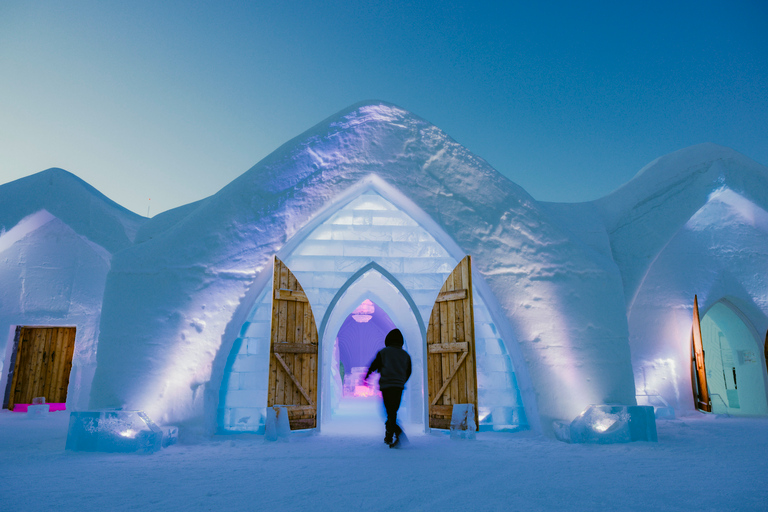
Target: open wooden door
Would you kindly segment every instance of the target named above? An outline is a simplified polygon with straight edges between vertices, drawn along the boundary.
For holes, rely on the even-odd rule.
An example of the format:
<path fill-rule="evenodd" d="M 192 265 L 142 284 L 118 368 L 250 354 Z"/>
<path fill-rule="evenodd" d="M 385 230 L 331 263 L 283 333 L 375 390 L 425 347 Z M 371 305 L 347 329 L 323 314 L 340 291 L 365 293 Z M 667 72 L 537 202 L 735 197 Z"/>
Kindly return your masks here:
<path fill-rule="evenodd" d="M 292 430 L 314 428 L 317 424 L 318 332 L 310 304 L 301 286 L 293 274 L 283 262 L 275 257 L 274 266 L 270 361 L 268 400 L 268 406 L 283 405 L 287 407 L 290 426 Z"/>
<path fill-rule="evenodd" d="M 692 379 L 695 407 L 700 410 L 707 412 L 712 412 L 712 407 L 707 382 L 706 370 L 701 330 L 697 296 L 694 296 L 693 322 L 692 331 Z"/>
<path fill-rule="evenodd" d="M 454 404 L 474 404 L 475 420 L 477 426 L 477 389 L 474 326 L 470 256 L 466 256 L 456 267 L 443 285 L 433 308 L 427 332 L 427 367 L 428 374 L 429 428 L 449 429 Z"/>
<path fill-rule="evenodd" d="M 10 384 L 7 407 L 12 410 L 15 404 L 31 404 L 33 398 L 44 397 L 47 403 L 65 403 L 74 353 L 76 327 L 17 327 L 17 346 L 15 350 L 15 361 L 13 365 L 13 373 L 9 376 Z"/>

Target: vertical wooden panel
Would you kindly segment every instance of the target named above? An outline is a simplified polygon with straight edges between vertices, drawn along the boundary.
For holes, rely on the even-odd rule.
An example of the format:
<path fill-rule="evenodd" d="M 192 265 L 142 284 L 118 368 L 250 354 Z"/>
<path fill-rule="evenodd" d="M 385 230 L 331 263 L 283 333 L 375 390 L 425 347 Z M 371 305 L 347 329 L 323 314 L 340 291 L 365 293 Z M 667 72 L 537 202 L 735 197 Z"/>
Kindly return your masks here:
<path fill-rule="evenodd" d="M 448 277 L 442 287 L 430 317 L 430 323 L 427 329 L 427 361 L 429 412 L 429 423 L 431 428 L 448 428 L 450 424 L 451 405 L 459 403 L 472 403 L 475 408 L 477 421 L 476 365 L 474 331 L 474 318 L 472 308 L 471 260 L 469 256 L 462 260 Z M 442 344 L 458 344 L 466 348 L 449 348 Z M 432 351 L 429 346 L 441 345 Z"/>
<path fill-rule="evenodd" d="M 70 378 L 76 339 L 76 329 L 72 327 L 64 328 L 67 332 L 63 338 L 65 344 L 62 350 L 63 353 L 59 359 L 61 367 L 58 379 L 58 393 L 55 402 L 65 402 Z"/>
<path fill-rule="evenodd" d="M 21 360 L 23 357 L 23 350 L 25 330 L 21 329 L 19 333 L 19 337 L 16 349 L 16 359 L 14 365 L 14 372 L 10 390 L 8 407 L 12 410 L 16 402 L 19 403 L 17 397 L 17 387 L 21 378 L 20 374 L 21 372 Z"/>
<path fill-rule="evenodd" d="M 12 409 L 15 404 L 30 404 L 34 398 L 44 397 L 47 403 L 65 403 L 72 364 L 76 329 L 72 327 L 21 327 L 17 350 L 8 407 Z"/>
<path fill-rule="evenodd" d="M 47 401 L 53 401 L 53 395 L 55 390 L 57 390 L 57 386 L 54 381 L 56 370 L 56 354 L 62 338 L 65 334 L 65 329 L 53 328 L 51 334 L 47 347 L 47 351 L 45 369 L 44 384 L 40 396 L 45 396 Z"/>
<path fill-rule="evenodd" d="M 317 330 L 311 307 L 299 282 L 286 265 L 275 257 L 273 291 L 270 366 L 270 380 L 268 398 L 268 406 L 279 404 L 287 406 L 290 424 L 292 429 L 316 427 L 317 405 Z M 310 351 L 295 349 L 299 345 L 311 345 Z"/>
<path fill-rule="evenodd" d="M 695 374 L 694 383 L 694 400 L 697 408 L 704 411 L 711 412 L 711 402 L 708 389 L 704 353 L 702 340 L 698 304 L 697 297 L 695 294 L 694 299 L 693 318 L 692 333 L 693 373 Z"/>

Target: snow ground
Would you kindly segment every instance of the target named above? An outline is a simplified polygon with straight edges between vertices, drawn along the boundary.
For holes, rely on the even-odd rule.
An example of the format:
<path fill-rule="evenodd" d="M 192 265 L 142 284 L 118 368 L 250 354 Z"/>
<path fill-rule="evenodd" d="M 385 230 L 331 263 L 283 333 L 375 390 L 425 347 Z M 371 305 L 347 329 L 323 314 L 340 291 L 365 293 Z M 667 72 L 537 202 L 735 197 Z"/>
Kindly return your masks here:
<path fill-rule="evenodd" d="M 410 430 L 411 445 L 401 450 L 389 450 L 382 442 L 382 427 L 372 405 L 366 405 L 369 415 L 342 414 L 318 435 L 295 437 L 288 442 L 267 443 L 258 435 L 219 436 L 176 445 L 152 455 L 138 455 L 68 452 L 64 450 L 69 415 L 65 412 L 52 413 L 46 418 L 30 419 L 24 414 L 0 411 L 0 483 L 0 511 L 161 510 L 165 511 L 228 510 L 402 510 L 406 511 L 459 510 L 766 510 L 768 503 L 768 418 L 726 418 L 699 414 L 682 419 L 658 422 L 659 442 L 612 445 L 570 445 L 526 432 L 513 434 L 481 433 L 475 441 L 453 441 L 445 434 L 424 435 Z"/>

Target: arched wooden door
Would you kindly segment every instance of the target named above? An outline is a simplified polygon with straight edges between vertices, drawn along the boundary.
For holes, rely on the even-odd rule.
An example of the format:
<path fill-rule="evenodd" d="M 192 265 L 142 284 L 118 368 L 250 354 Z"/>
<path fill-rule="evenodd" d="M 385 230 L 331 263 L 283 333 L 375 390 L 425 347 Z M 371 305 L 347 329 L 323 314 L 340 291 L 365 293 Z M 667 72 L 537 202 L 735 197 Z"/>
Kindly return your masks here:
<path fill-rule="evenodd" d="M 475 411 L 475 421 L 478 425 L 477 412 L 477 387 L 474 326 L 470 256 L 466 256 L 457 266 L 449 276 L 441 289 L 432 311 L 427 332 L 427 367 L 428 374 L 429 428 L 449 429 L 454 404 L 473 404 Z"/>
<path fill-rule="evenodd" d="M 697 296 L 694 296 L 693 320 L 692 331 L 692 360 L 691 373 L 695 407 L 700 410 L 707 412 L 712 412 L 712 405 L 707 384 L 707 379 L 705 361 Z"/>
<path fill-rule="evenodd" d="M 301 285 L 290 270 L 282 261 L 275 257 L 274 265 L 268 402 L 268 406 L 282 405 L 287 407 L 291 430 L 314 428 L 317 426 L 318 338 L 318 333 L 311 307 Z"/>

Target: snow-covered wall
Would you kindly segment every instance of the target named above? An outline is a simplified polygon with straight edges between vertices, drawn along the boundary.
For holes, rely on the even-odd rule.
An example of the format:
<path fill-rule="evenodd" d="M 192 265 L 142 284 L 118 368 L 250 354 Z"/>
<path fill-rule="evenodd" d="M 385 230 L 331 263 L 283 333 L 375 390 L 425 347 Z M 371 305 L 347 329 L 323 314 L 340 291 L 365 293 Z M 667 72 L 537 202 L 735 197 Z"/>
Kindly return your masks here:
<path fill-rule="evenodd" d="M 61 169 L 52 169 L 0 186 L 0 390 L 5 391 L 12 353 L 14 331 L 17 326 L 76 326 L 75 347 L 67 397 L 68 408 L 86 408 L 89 401 L 91 380 L 95 371 L 100 317 L 104 287 L 110 266 L 111 252 L 129 246 L 142 219 L 106 198 L 81 180 Z"/>
<path fill-rule="evenodd" d="M 507 319 L 515 345 L 506 349 L 520 358 L 513 361 L 523 395 L 531 392 L 538 416 L 529 420 L 548 429 L 552 419 L 571 419 L 591 403 L 635 403 L 621 275 L 613 261 L 563 228 L 528 194 L 430 124 L 392 105 L 375 102 L 357 105 L 329 119 L 292 140 L 215 195 L 177 216 L 177 222 L 163 230 L 146 226 L 153 236 L 115 256 L 106 288 L 92 407 L 121 406 L 143 408 L 159 421 L 201 423 L 205 414 L 215 416 L 224 362 L 256 298 L 249 295 L 274 256 L 300 231 L 362 182 L 373 178 L 400 194 L 450 238 L 449 242 L 474 257 L 474 265 L 494 298 L 498 312 Z"/>
<path fill-rule="evenodd" d="M 631 181 L 610 195 L 593 203 L 603 215 L 610 238 L 612 251 L 624 278 L 632 355 L 638 399 L 658 405 L 660 400 L 681 411 L 693 411 L 690 364 L 693 299 L 697 294 L 702 318 L 711 307 L 724 298 L 744 315 L 754 333 L 750 340 L 754 353 L 761 354 L 768 324 L 768 239 L 768 169 L 729 149 L 712 144 L 701 144 L 660 158 L 648 165 Z M 765 359 L 761 357 L 754 363 L 765 368 Z"/>
<path fill-rule="evenodd" d="M 286 259 L 306 288 L 323 335 L 332 336 L 345 317 L 365 297 L 382 302 L 412 341 L 423 333 L 431 302 L 451 265 L 472 254 L 479 346 L 501 345 L 478 357 L 480 380 L 510 384 L 486 394 L 537 430 L 549 431 L 553 420 L 571 420 L 590 404 L 644 402 L 691 412 L 690 339 L 693 298 L 697 294 L 708 339 L 751 336 L 732 341 L 733 357 L 724 351 L 729 367 L 760 393 L 735 396 L 726 375 L 721 392 L 757 411 L 768 391 L 762 345 L 768 324 L 768 169 L 735 152 L 709 143 L 691 147 L 653 161 L 626 185 L 598 201 L 576 204 L 540 203 L 426 121 L 387 103 L 367 102 L 347 109 L 294 138 L 215 195 L 146 220 L 127 212 L 70 174 L 56 168 L 0 187 L 0 332 L 12 333 L 13 326 L 47 323 L 78 325 L 76 360 L 85 381 L 97 360 L 89 406 L 142 408 L 158 421 L 211 431 L 230 428 L 262 405 L 265 382 L 255 382 L 259 368 L 233 364 L 257 356 L 264 339 L 255 326 L 263 319 L 274 254 Z M 367 193 L 393 216 L 403 215 L 410 227 L 400 234 L 389 228 L 364 230 L 354 242 L 338 244 L 357 222 L 354 211 Z M 347 215 L 351 224 L 333 228 L 334 215 Z M 399 246 L 399 236 L 416 238 L 412 247 Z M 0 356 L 7 358 L 8 340 L 0 337 Z M 404 271 L 419 266 L 420 250 L 427 256 L 418 272 Z M 333 273 L 320 269 L 333 259 Z M 77 406 L 85 402 L 81 386 Z M 500 373 L 487 379 L 484 370 Z M 434 266 L 443 257 L 447 267 Z"/>

